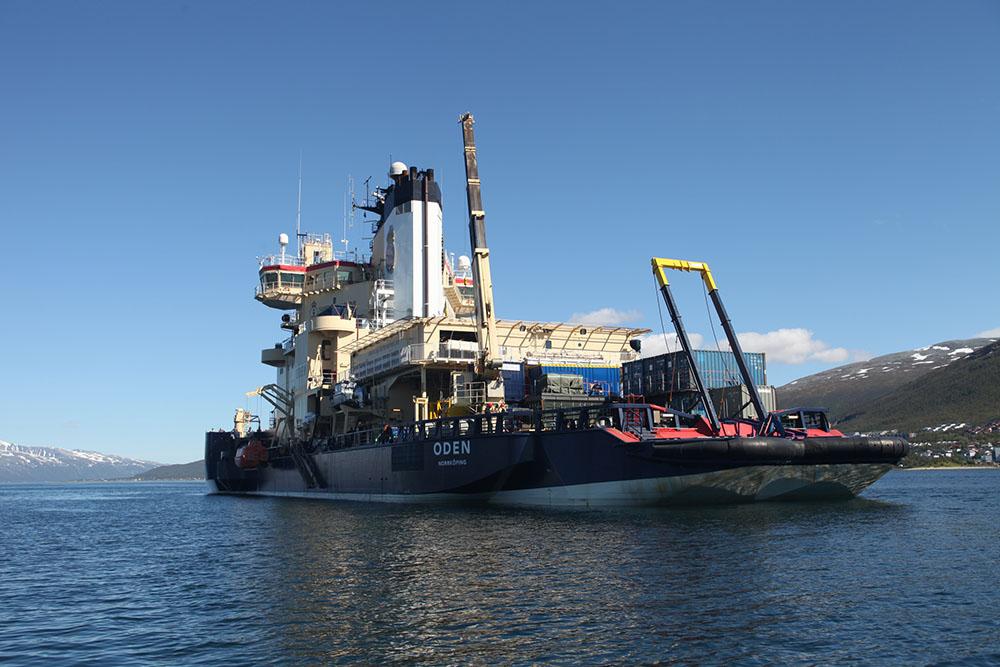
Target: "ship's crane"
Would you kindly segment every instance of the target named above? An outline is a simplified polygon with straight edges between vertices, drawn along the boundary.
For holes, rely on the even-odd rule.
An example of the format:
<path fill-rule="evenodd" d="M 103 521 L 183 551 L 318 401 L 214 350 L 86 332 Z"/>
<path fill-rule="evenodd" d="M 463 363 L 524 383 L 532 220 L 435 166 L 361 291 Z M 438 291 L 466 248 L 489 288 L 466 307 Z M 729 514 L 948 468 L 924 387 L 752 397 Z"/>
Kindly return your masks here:
<path fill-rule="evenodd" d="M 291 435 L 294 427 L 294 402 L 292 393 L 277 384 L 268 384 L 245 393 L 248 398 L 261 397 L 273 406 L 279 415 L 277 427 L 279 439 L 283 430 L 285 434 Z"/>
<path fill-rule="evenodd" d="M 463 134 L 470 236 L 472 252 L 472 268 L 475 291 L 475 302 L 478 348 L 477 372 L 481 375 L 492 375 L 491 369 L 495 368 L 499 359 L 499 348 L 493 297 L 493 288 L 490 267 L 489 250 L 487 245 L 485 216 L 481 196 L 481 191 L 473 126 L 475 121 L 472 113 L 465 113 L 460 118 Z"/>
<path fill-rule="evenodd" d="M 720 423 L 709 394 L 706 389 L 694 359 L 691 345 L 672 294 L 666 274 L 666 270 L 675 270 L 700 273 L 708 293 L 714 305 L 734 356 L 738 367 L 761 425 L 765 423 L 769 414 L 764 407 L 761 397 L 747 366 L 740 343 L 719 294 L 717 285 L 707 263 L 663 258 L 652 258 L 651 263 L 653 272 L 660 286 L 661 292 L 685 355 L 713 430 L 719 433 Z"/>

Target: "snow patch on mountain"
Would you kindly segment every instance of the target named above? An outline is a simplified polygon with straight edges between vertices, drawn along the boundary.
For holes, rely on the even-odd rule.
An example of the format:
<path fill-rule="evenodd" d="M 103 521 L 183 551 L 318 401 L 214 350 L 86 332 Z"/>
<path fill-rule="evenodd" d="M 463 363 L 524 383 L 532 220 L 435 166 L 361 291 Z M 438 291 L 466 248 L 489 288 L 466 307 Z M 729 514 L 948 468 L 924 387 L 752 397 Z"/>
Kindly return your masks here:
<path fill-rule="evenodd" d="M 992 338 L 949 340 L 880 356 L 865 362 L 858 362 L 826 370 L 809 376 L 796 379 L 795 383 L 779 387 L 776 393 L 778 406 L 783 408 L 798 405 L 814 405 L 828 408 L 833 420 L 850 420 L 873 410 L 883 399 L 909 387 L 916 393 L 921 386 L 919 381 L 928 373 L 944 374 L 953 380 L 955 376 L 947 375 L 954 366 L 963 365 L 981 357 L 986 346 L 996 347 Z M 977 407 L 977 419 L 984 410 Z M 925 390 L 933 393 L 933 387 Z"/>
<path fill-rule="evenodd" d="M 51 447 L 30 447 L 0 440 L 0 482 L 44 482 L 113 479 L 129 477 L 161 465 L 155 462 L 132 459 L 120 456 L 82 450 L 69 450 Z"/>
<path fill-rule="evenodd" d="M 872 377 L 871 373 L 873 369 L 877 369 L 875 376 L 899 370 L 906 372 L 915 369 L 923 371 L 947 365 L 974 352 L 982 346 L 991 343 L 990 339 L 982 338 L 945 342 L 921 347 L 905 352 L 895 353 L 874 358 L 866 366 L 864 361 L 841 366 L 809 376 L 795 380 L 795 386 L 802 387 L 833 381 L 852 381 Z"/>

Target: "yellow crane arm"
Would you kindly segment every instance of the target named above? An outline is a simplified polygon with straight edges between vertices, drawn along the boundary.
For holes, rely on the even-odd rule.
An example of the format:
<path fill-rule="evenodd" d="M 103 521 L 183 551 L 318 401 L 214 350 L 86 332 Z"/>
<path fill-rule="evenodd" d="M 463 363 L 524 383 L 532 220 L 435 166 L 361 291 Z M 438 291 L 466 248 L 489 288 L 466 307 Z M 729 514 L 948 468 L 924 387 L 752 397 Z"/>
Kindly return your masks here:
<path fill-rule="evenodd" d="M 717 286 L 713 276 L 707 263 L 703 262 L 682 260 L 663 258 L 652 258 L 651 262 L 652 266 L 653 272 L 657 279 L 661 288 L 669 284 L 666 274 L 666 269 L 678 270 L 689 272 L 699 272 L 709 292 L 716 290 Z"/>
<path fill-rule="evenodd" d="M 713 276 L 707 263 L 703 262 L 661 258 L 651 258 L 651 265 L 681 343 L 685 350 L 712 426 L 718 429 L 718 422 L 708 394 L 697 370 L 690 347 L 690 343 L 673 299 L 666 274 L 667 269 L 700 273 L 718 315 L 732 352 L 759 419 L 762 423 L 768 414 L 764 407 L 758 390 L 748 369 L 740 343 L 723 303 Z"/>

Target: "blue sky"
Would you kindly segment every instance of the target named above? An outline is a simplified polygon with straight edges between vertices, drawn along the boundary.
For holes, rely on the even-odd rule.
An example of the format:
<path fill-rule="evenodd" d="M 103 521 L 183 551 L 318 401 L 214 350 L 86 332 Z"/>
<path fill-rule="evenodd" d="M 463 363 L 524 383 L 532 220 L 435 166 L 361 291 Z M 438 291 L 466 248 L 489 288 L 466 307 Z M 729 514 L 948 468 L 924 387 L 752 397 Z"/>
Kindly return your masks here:
<path fill-rule="evenodd" d="M 573 4 L 519 3 L 44 3 L 7 1 L 0 6 L 0 218 L 3 242 L 4 317 L 0 333 L 0 438 L 31 444 L 93 449 L 168 462 L 199 459 L 204 429 L 228 424 L 245 391 L 271 378 L 258 353 L 280 338 L 278 314 L 252 301 L 257 256 L 274 250 L 277 233 L 294 229 L 295 176 L 300 148 L 304 165 L 303 227 L 313 231 L 340 231 L 346 174 L 382 177 L 389 157 L 436 170 L 444 188 L 446 245 L 461 253 L 467 243 L 458 114 L 475 112 L 499 315 L 552 320 L 603 310 L 603 318 L 659 328 L 648 259 L 652 254 L 710 261 L 737 329 L 771 346 L 770 379 L 776 385 L 846 360 L 968 336 L 1000 326 L 995 294 L 1000 283 L 1000 122 L 1000 5 L 994 2 L 693 2 Z M 688 275 L 676 282 L 688 326 L 714 346 L 699 285 Z"/>

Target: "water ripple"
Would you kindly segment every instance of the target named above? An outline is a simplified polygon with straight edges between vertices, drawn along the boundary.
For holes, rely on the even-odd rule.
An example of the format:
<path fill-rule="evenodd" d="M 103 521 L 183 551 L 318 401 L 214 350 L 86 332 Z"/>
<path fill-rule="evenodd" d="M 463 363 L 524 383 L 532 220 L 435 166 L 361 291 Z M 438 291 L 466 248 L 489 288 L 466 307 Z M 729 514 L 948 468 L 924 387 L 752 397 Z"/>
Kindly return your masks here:
<path fill-rule="evenodd" d="M 736 662 L 741 664 L 894 663 L 990 664 L 998 660 L 1000 594 L 995 586 L 1000 472 L 891 473 L 862 499 L 844 503 L 786 504 L 675 510 L 555 511 L 433 508 L 206 496 L 192 484 L 107 484 L 0 487 L 0 660 L 20 664 L 309 664 L 328 663 L 527 664 Z"/>

